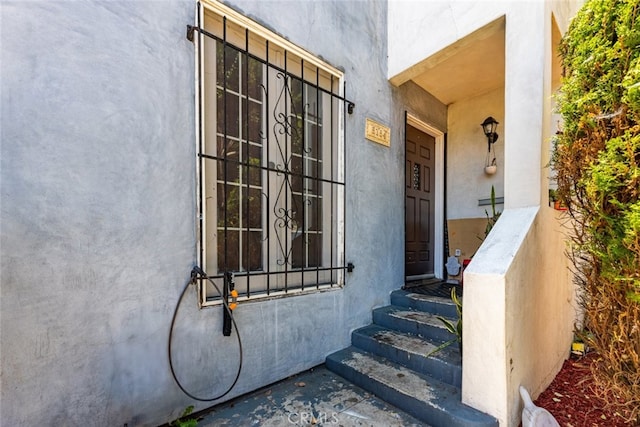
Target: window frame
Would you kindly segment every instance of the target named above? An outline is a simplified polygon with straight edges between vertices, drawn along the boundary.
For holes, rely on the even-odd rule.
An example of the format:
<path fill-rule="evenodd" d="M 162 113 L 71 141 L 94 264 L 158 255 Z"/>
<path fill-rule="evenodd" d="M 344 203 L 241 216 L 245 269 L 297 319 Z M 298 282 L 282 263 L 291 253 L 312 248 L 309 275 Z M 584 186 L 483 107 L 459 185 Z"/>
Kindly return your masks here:
<path fill-rule="evenodd" d="M 331 230 L 331 242 L 321 245 L 321 253 L 328 248 L 331 252 L 330 269 L 331 283 L 321 284 L 308 281 L 305 289 L 305 276 L 316 270 L 303 270 L 302 287 L 295 286 L 266 293 L 241 295 L 239 301 L 298 295 L 343 287 L 345 279 L 345 201 L 345 117 L 346 113 L 344 93 L 344 73 L 308 52 L 221 3 L 210 0 L 202 0 L 198 5 L 196 17 L 196 38 L 195 43 L 196 75 L 196 152 L 199 157 L 196 162 L 197 178 L 198 240 L 197 248 L 200 265 L 204 267 L 207 258 L 206 251 L 207 226 L 205 194 L 203 186 L 205 179 L 204 162 L 200 154 L 206 141 L 205 132 L 207 125 L 205 106 L 203 102 L 205 87 L 205 49 L 203 32 L 205 17 L 213 15 L 226 22 L 245 30 L 248 45 L 249 34 L 268 41 L 267 50 L 274 45 L 285 52 L 289 52 L 301 60 L 300 66 L 302 75 L 306 67 L 315 68 L 331 76 L 331 82 L 335 77 L 337 92 L 331 83 L 329 94 L 331 104 L 335 98 L 339 99 L 336 124 L 331 117 L 332 124 L 330 132 L 335 135 L 335 154 L 331 148 L 333 156 L 331 162 L 337 165 L 332 167 L 338 176 L 333 177 L 340 185 L 335 196 L 331 187 L 332 204 L 335 197 L 335 206 L 327 215 L 335 225 Z M 200 307 L 221 305 L 221 298 L 208 295 L 206 281 L 200 281 L 198 292 Z M 265 64 L 267 80 L 271 62 Z M 224 275 L 218 275 L 220 288 Z M 283 274 L 301 274 L 294 270 Z M 208 272 L 212 278 L 217 275 L 217 270 L 214 275 Z M 254 276 L 249 271 L 247 276 Z M 303 92 L 306 86 L 302 84 Z M 218 226 L 213 224 L 214 230 Z"/>

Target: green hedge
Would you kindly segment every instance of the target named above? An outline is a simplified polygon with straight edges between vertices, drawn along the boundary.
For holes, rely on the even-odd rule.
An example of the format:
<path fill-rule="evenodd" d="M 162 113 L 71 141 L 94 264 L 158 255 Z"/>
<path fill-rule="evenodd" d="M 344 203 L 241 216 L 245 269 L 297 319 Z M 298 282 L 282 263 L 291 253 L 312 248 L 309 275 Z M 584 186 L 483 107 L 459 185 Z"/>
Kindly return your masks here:
<path fill-rule="evenodd" d="M 574 227 L 569 253 L 574 263 L 578 282 L 583 292 L 582 299 L 590 344 L 598 353 L 599 358 L 593 370 L 602 392 L 633 423 L 640 421 L 640 129 L 640 1 L 591 0 L 586 2 L 570 26 L 561 43 L 560 51 L 564 75 L 561 92 L 557 97 L 559 111 L 563 118 L 563 130 L 557 139 L 552 163 L 557 172 L 558 188 L 557 195 L 567 205 Z"/>

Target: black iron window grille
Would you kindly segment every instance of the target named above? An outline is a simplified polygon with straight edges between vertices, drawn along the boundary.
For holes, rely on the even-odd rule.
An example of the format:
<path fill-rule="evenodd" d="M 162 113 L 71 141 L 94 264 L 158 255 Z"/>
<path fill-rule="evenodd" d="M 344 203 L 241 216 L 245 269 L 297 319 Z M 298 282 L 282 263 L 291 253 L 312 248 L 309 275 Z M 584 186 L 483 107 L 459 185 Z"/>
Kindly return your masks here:
<path fill-rule="evenodd" d="M 189 28 L 197 50 L 199 144 L 197 149 L 199 178 L 200 263 L 213 279 L 222 281 L 231 274 L 240 298 L 281 295 L 341 286 L 344 282 L 345 259 L 344 224 L 344 97 L 341 76 L 333 74 L 245 27 L 220 15 L 205 10 L 200 16 L 198 26 Z M 217 303 L 221 296 L 205 281 L 201 281 L 201 304 Z"/>

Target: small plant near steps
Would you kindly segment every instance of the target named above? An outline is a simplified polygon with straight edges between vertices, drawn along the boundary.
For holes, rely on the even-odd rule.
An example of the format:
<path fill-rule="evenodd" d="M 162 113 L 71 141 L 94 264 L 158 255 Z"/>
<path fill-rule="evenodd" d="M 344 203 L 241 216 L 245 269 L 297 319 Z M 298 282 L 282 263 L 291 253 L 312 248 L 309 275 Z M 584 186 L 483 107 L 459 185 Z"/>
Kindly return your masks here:
<path fill-rule="evenodd" d="M 485 231 L 485 237 L 487 236 L 495 225 L 499 218 L 502 212 L 496 210 L 496 202 L 495 189 L 492 184 L 490 197 L 492 213 L 491 217 L 485 209 L 485 214 L 487 218 L 487 223 Z"/>
<path fill-rule="evenodd" d="M 458 317 L 457 321 L 455 324 L 450 320 L 442 316 L 436 316 L 437 319 L 442 322 L 446 329 L 455 336 L 455 338 L 445 342 L 428 353 L 427 357 L 432 355 L 456 342 L 458 343 L 460 352 L 462 355 L 462 301 L 456 294 L 455 287 L 451 287 L 451 301 L 455 304 Z"/>

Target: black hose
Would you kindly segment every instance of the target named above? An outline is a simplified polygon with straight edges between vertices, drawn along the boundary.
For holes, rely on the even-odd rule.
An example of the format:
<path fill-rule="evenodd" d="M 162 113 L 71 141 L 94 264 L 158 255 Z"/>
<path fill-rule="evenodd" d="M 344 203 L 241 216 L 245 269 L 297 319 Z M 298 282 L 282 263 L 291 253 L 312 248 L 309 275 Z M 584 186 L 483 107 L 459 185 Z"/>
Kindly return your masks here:
<path fill-rule="evenodd" d="M 243 360 L 243 354 L 241 338 L 232 312 L 226 299 L 222 298 L 223 305 L 229 314 L 235 330 L 239 347 L 239 360 L 238 369 L 234 380 L 230 387 L 223 393 L 214 397 L 208 398 L 203 398 L 195 396 L 185 389 L 178 379 L 175 372 L 172 359 L 172 343 L 173 331 L 179 307 L 189 286 L 195 283 L 197 275 L 209 281 L 220 295 L 223 295 L 219 288 L 215 283 L 203 270 L 196 266 L 193 270 L 191 277 L 184 287 L 175 308 L 171 323 L 168 344 L 168 354 L 170 369 L 174 380 L 178 386 L 186 395 L 195 400 L 199 401 L 208 402 L 220 399 L 229 393 L 233 389 L 237 382 L 241 372 Z"/>

